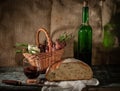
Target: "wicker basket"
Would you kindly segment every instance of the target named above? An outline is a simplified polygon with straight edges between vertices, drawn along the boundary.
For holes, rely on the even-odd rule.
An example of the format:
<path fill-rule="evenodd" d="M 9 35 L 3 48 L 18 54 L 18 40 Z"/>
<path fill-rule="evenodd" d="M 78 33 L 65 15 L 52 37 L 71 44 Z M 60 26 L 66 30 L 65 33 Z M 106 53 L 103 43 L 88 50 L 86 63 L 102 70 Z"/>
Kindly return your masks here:
<path fill-rule="evenodd" d="M 47 38 L 48 45 L 49 49 L 48 52 L 36 54 L 28 54 L 30 58 L 30 56 L 34 56 L 32 57 L 34 61 L 35 60 L 39 61 L 40 65 L 40 70 L 44 73 L 49 66 L 55 62 L 60 60 L 62 56 L 62 55 L 64 52 L 64 48 L 59 50 L 56 50 L 52 51 L 52 42 L 48 33 L 46 29 L 42 28 L 40 30 L 39 28 L 36 34 L 36 45 L 39 46 L 40 44 L 39 40 L 39 36 L 40 32 L 44 32 Z M 35 62 L 30 60 L 29 63 L 30 61 L 30 64 L 34 66 L 35 63 L 33 63 Z M 26 59 L 27 57 L 28 61 L 29 59 L 28 56 L 24 55 Z"/>

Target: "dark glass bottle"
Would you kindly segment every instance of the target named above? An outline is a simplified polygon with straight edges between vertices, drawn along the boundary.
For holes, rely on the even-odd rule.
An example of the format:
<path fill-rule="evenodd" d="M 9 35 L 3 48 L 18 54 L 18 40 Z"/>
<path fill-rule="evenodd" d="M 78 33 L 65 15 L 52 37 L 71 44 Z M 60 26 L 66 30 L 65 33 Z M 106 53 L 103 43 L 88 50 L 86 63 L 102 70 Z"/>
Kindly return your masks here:
<path fill-rule="evenodd" d="M 88 64 L 89 65 L 91 65 L 92 49 L 92 29 L 90 25 L 89 24 L 89 11 L 88 2 L 86 1 L 83 2 L 82 15 L 82 23 L 80 27 L 79 26 L 78 37 L 78 46 L 77 50 L 78 48 L 77 57 L 76 58 L 81 60 Z"/>

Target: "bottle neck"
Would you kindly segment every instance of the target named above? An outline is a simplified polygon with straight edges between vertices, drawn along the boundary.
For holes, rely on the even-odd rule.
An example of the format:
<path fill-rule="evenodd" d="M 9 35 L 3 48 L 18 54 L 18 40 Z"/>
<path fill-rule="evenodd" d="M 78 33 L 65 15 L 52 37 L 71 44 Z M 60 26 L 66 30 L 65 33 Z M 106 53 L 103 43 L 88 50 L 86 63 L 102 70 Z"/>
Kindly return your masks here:
<path fill-rule="evenodd" d="M 89 7 L 85 6 L 82 8 L 82 24 L 88 25 L 89 23 Z"/>

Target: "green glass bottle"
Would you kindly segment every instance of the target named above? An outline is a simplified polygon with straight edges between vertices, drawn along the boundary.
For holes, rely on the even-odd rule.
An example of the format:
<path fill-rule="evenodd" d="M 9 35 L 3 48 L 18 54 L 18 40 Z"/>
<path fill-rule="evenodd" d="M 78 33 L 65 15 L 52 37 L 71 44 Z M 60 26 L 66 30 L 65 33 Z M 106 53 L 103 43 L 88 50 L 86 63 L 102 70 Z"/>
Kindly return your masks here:
<path fill-rule="evenodd" d="M 78 59 L 82 60 L 83 61 L 89 65 L 93 64 L 91 63 L 92 53 L 92 28 L 89 24 L 89 11 L 88 2 L 87 1 L 83 1 L 82 16 L 82 24 L 79 28 L 78 35 Z"/>

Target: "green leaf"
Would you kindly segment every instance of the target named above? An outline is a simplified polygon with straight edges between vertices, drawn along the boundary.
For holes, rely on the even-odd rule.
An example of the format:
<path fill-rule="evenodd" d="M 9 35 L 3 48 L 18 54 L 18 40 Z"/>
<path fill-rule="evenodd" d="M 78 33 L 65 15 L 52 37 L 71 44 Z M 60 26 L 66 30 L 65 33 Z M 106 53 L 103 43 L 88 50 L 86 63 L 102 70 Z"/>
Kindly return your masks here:
<path fill-rule="evenodd" d="M 18 47 L 22 47 L 27 48 L 28 46 L 28 44 L 20 43 L 16 43 L 16 45 L 14 46 Z"/>
<path fill-rule="evenodd" d="M 63 35 L 62 33 L 61 37 L 60 35 L 58 39 L 61 41 L 66 41 L 72 38 L 72 34 L 67 34 L 65 31 Z"/>
<path fill-rule="evenodd" d="M 16 50 L 16 53 L 22 53 L 22 50 Z"/>

